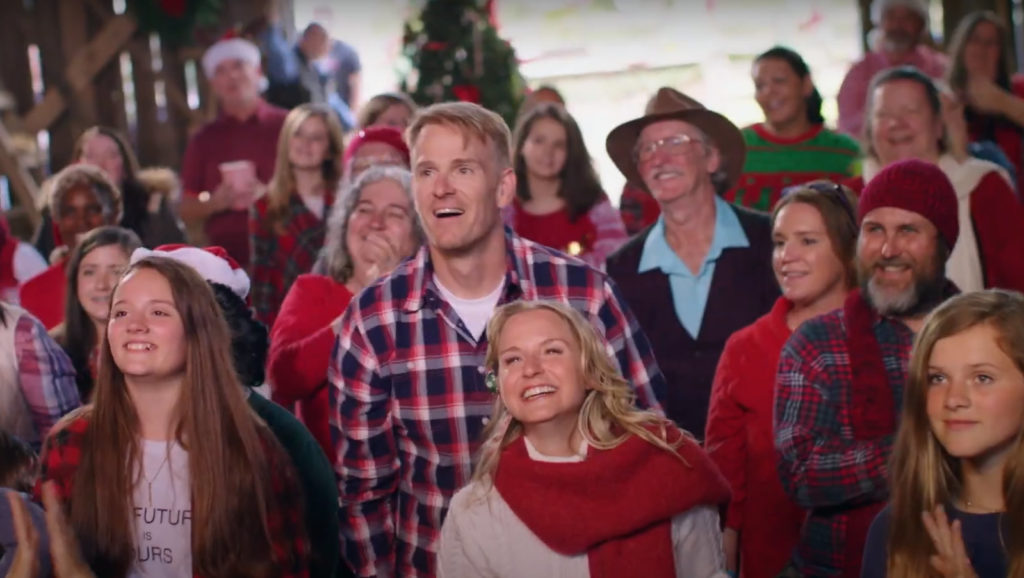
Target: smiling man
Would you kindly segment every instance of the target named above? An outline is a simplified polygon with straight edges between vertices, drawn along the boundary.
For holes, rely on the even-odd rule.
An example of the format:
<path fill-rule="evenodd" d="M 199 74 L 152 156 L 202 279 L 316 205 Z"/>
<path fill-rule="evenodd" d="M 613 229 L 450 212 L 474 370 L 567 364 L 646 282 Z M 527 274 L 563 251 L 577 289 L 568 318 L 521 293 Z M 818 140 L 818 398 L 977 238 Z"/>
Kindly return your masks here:
<path fill-rule="evenodd" d="M 342 317 L 329 369 L 330 419 L 340 486 L 344 556 L 358 576 L 434 576 L 436 550 L 442 521 L 453 493 L 470 481 L 475 455 L 495 399 L 481 370 L 487 347 L 485 328 L 495 306 L 517 300 L 555 299 L 578 309 L 601 333 L 622 374 L 634 385 L 639 405 L 657 410 L 666 387 L 650 346 L 614 285 L 604 274 L 575 258 L 522 239 L 503 227 L 501 211 L 515 196 L 515 176 L 510 159 L 510 131 L 498 115 L 472 103 L 439 103 L 420 112 L 408 130 L 416 208 L 428 241 L 417 254 L 355 297 Z"/>
<path fill-rule="evenodd" d="M 780 293 L 771 266 L 771 225 L 768 216 L 731 205 L 720 196 L 737 182 L 744 163 L 745 145 L 739 129 L 723 116 L 671 88 L 661 88 L 649 104 L 645 116 L 625 123 L 610 132 L 606 144 L 610 156 L 628 181 L 649 191 L 660 207 L 661 215 L 654 225 L 639 233 L 607 260 L 607 271 L 620 287 L 645 333 L 649 336 L 668 384 L 666 414 L 681 427 L 699 436 L 704 432 L 714 374 L 726 340 L 732 333 L 752 323 L 770 310 Z"/>
<path fill-rule="evenodd" d="M 888 499 L 887 464 L 895 436 L 912 342 L 928 313 L 956 291 L 945 275 L 945 261 L 959 234 L 957 196 L 950 181 L 937 166 L 915 159 L 892 163 L 871 180 L 862 193 L 858 206 L 859 234 L 856 258 L 861 288 L 850 293 L 842 309 L 804 323 L 792 334 L 780 357 L 775 396 L 775 443 L 780 455 L 779 473 L 784 488 L 809 514 L 793 561 L 800 576 L 860 576 L 861 556 L 870 522 Z"/>

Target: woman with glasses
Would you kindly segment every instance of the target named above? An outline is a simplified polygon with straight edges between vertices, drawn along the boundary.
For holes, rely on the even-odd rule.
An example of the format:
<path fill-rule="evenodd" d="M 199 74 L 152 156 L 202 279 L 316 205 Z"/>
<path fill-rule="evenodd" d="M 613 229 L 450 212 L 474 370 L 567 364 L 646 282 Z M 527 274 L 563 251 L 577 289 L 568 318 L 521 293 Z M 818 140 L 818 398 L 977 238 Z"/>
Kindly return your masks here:
<path fill-rule="evenodd" d="M 273 325 L 282 300 L 297 276 L 310 271 L 323 244 L 326 224 L 342 175 L 341 156 L 343 145 L 341 126 L 330 108 L 321 105 L 303 104 L 289 112 L 280 134 L 274 174 L 268 186 L 268 192 L 254 204 L 249 221 L 252 281 L 252 305 L 258 319 L 269 326 Z"/>
<path fill-rule="evenodd" d="M 578 257 L 597 267 L 603 267 L 606 257 L 626 241 L 627 235 L 621 217 L 610 202 L 600 184 L 576 121 L 558 103 L 540 103 L 526 111 L 520 118 L 514 134 L 515 152 L 513 157 L 516 174 L 516 198 L 505 213 L 506 221 L 520 236 Z"/>
<path fill-rule="evenodd" d="M 772 432 L 774 382 L 779 356 L 792 331 L 804 321 L 841 307 L 848 290 L 857 283 L 853 263 L 858 232 L 855 216 L 856 199 L 851 190 L 824 180 L 786 191 L 772 212 L 772 267 L 782 292 L 771 311 L 749 326 L 733 334 L 726 343 L 714 379 L 704 446 L 730 483 L 732 495 L 725 520 L 724 542 L 727 568 L 745 578 L 776 577 L 786 566 L 799 538 L 804 512 L 784 493 L 775 467 L 778 462 Z"/>
<path fill-rule="evenodd" d="M 808 65 L 799 54 L 788 48 L 776 46 L 755 58 L 752 70 L 756 101 L 763 111 L 765 120 L 741 130 L 748 149 L 741 179 L 724 197 L 731 202 L 760 211 L 770 211 L 778 200 L 784 188 L 819 179 L 842 181 L 859 173 L 860 150 L 855 140 L 826 128 L 821 111 L 822 99 L 813 83 Z"/>
<path fill-rule="evenodd" d="M 948 177 L 957 194 L 960 235 L 954 247 L 945 247 L 947 277 L 963 292 L 992 288 L 1024 290 L 1024 206 L 1017 200 L 1008 176 L 994 163 L 967 156 L 961 145 L 966 138 L 962 112 L 944 106 L 938 90 L 932 80 L 913 67 L 899 67 L 884 71 L 875 76 L 869 88 L 865 123 L 867 154 L 862 177 L 847 182 L 857 192 L 886 166 L 901 160 L 916 159 L 934 164 Z"/>
<path fill-rule="evenodd" d="M 324 250 L 312 274 L 300 275 L 285 298 L 272 331 L 267 371 L 274 401 L 295 411 L 320 444 L 333 464 L 334 456 L 328 424 L 327 374 L 329 358 L 335 341 L 335 324 L 353 297 L 374 280 L 391 272 L 398 263 L 415 252 L 422 243 L 422 235 L 413 205 L 409 172 L 403 168 L 380 166 L 366 170 L 342 195 L 346 202 L 336 205 L 328 222 Z"/>

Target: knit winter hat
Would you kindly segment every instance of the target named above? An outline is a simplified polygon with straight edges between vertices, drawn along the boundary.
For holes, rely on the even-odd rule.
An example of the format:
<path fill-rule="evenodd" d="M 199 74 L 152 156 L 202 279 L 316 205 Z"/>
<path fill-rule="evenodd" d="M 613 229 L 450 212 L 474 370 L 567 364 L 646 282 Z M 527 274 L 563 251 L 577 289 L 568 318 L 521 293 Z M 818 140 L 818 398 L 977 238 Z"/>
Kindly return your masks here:
<path fill-rule="evenodd" d="M 242 299 L 246 299 L 250 289 L 250 279 L 245 270 L 220 246 L 211 246 L 202 248 L 181 244 L 166 244 L 151 250 L 144 248 L 136 249 L 132 254 L 130 260 L 132 264 L 146 257 L 153 256 L 170 258 L 190 266 L 200 274 L 206 281 L 218 283 L 226 286 Z"/>
<path fill-rule="evenodd" d="M 859 226 L 863 221 L 865 215 L 879 207 L 895 207 L 920 214 L 933 223 L 950 248 L 954 247 L 959 235 L 958 204 L 956 193 L 949 179 L 937 165 L 919 160 L 911 159 L 892 164 L 885 168 L 867 183 L 859 199 L 857 215 Z"/>
<path fill-rule="evenodd" d="M 212 78 L 218 65 L 224 61 L 233 59 L 242 60 L 254 66 L 260 66 L 260 52 L 256 45 L 240 37 L 230 37 L 226 36 L 209 47 L 204 53 L 201 60 L 202 67 L 207 79 Z"/>
<path fill-rule="evenodd" d="M 407 167 L 410 163 L 410 151 L 404 140 L 402 133 L 396 128 L 388 126 L 372 126 L 360 130 L 346 148 L 343 157 L 343 162 L 346 167 L 359 148 L 365 144 L 373 142 L 378 142 L 386 144 L 396 149 L 402 156 Z"/>

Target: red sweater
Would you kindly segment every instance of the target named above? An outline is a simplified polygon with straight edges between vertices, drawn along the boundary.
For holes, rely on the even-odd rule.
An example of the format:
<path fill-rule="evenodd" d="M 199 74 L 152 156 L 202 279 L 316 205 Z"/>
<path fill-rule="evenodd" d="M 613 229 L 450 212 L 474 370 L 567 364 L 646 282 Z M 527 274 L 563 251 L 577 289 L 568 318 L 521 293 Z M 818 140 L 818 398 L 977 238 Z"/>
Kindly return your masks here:
<path fill-rule="evenodd" d="M 65 299 L 67 284 L 65 268 L 69 260 L 65 259 L 60 261 L 24 283 L 19 291 L 20 305 L 41 321 L 47 330 L 52 329 L 64 321 Z"/>
<path fill-rule="evenodd" d="M 1019 202 L 1010 186 L 997 172 L 993 171 L 982 178 L 970 195 L 970 210 L 986 288 L 999 288 L 1024 292 L 1024 206 Z M 844 183 L 859 194 L 865 186 L 861 176 Z"/>
<path fill-rule="evenodd" d="M 774 446 L 773 423 L 774 384 L 780 353 L 791 332 L 786 323 L 786 316 L 793 305 L 780 296 L 770 312 L 731 336 L 726 343 L 714 378 L 704 444 L 710 456 L 730 483 L 732 497 L 725 520 L 725 526 L 739 531 L 740 565 L 742 578 L 773 578 L 786 566 L 800 538 L 800 530 L 805 513 L 784 493 L 777 469 L 779 458 Z"/>
<path fill-rule="evenodd" d="M 330 356 L 336 338 L 331 323 L 344 312 L 353 296 L 345 286 L 326 276 L 305 274 L 298 277 L 285 297 L 271 332 L 267 371 L 272 391 L 272 400 L 293 410 L 319 443 L 333 465 L 336 461 L 328 421 L 330 411 L 327 384 L 327 373 Z"/>

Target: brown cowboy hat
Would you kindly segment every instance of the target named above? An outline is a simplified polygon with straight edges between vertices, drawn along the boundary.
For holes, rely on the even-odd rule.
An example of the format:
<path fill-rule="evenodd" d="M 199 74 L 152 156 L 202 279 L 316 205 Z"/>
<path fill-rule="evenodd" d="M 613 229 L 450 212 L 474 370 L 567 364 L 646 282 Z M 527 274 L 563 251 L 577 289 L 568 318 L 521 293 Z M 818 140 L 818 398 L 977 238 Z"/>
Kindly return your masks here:
<path fill-rule="evenodd" d="M 648 103 L 643 116 L 620 125 L 611 131 L 606 140 L 606 148 L 610 157 L 629 182 L 647 189 L 638 171 L 634 150 L 641 131 L 651 123 L 666 120 L 680 120 L 698 128 L 709 137 L 722 158 L 722 167 L 727 175 L 727 188 L 731 188 L 738 180 L 742 172 L 746 153 L 745 141 L 739 129 L 724 116 L 708 109 L 699 102 L 672 88 L 662 87 Z"/>

